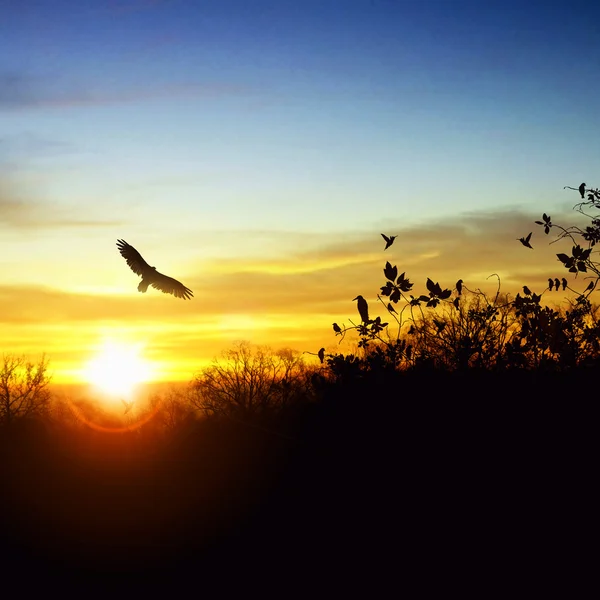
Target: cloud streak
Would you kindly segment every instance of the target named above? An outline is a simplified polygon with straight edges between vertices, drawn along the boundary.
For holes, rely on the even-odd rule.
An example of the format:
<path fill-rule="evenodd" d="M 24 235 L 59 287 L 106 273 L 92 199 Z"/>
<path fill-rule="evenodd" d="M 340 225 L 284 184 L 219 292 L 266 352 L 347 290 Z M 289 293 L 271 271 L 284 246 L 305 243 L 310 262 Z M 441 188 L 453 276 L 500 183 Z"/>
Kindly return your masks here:
<path fill-rule="evenodd" d="M 118 227 L 122 225 L 123 221 L 116 220 L 90 219 L 79 219 L 69 217 L 66 210 L 57 208 L 53 211 L 46 205 L 38 202 L 17 200 L 0 197 L 0 228 L 20 230 L 75 228 Z"/>
<path fill-rule="evenodd" d="M 0 108 L 7 111 L 52 108 L 58 109 L 117 105 L 164 99 L 202 98 L 207 99 L 229 96 L 250 97 L 256 91 L 247 86 L 225 82 L 165 82 L 142 86 L 128 86 L 97 90 L 74 84 L 45 81 L 41 78 L 30 77 L 25 74 L 16 72 L 2 72 L 0 76 Z"/>

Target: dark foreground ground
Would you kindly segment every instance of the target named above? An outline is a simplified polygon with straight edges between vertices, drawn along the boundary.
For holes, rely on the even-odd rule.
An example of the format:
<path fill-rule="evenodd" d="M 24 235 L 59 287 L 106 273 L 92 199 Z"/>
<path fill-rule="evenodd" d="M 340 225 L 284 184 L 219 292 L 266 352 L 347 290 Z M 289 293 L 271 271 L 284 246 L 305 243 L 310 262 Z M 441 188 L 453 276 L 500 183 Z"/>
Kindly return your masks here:
<path fill-rule="evenodd" d="M 134 582 L 138 591 L 181 587 L 202 592 L 214 585 L 220 590 L 276 587 L 283 594 L 300 586 L 330 586 L 339 593 L 352 590 L 359 580 L 370 586 L 419 584 L 424 594 L 429 585 L 472 580 L 480 575 L 492 585 L 520 572 L 530 574 L 541 565 L 576 552 L 591 535 L 592 507 L 597 497 L 598 428 L 597 393 L 590 380 L 575 394 L 574 381 L 509 389 L 495 381 L 469 391 L 466 380 L 438 389 L 411 386 L 387 395 L 363 392 L 333 398 L 300 414 L 285 438 L 237 422 L 202 423 L 166 444 L 152 448 L 128 434 L 89 434 L 84 444 L 54 430 L 23 434 L 2 431 L 2 502 L 0 518 L 3 574 L 19 578 L 20 585 L 81 580 L 90 584 Z"/>

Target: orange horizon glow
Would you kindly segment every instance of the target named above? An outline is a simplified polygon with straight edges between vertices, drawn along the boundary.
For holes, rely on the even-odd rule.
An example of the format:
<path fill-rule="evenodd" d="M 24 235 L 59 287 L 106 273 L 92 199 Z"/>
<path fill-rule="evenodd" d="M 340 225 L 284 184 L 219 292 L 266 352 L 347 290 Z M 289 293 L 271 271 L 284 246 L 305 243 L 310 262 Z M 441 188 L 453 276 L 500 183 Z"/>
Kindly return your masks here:
<path fill-rule="evenodd" d="M 96 279 L 84 271 L 53 282 L 54 287 L 13 283 L 0 286 L 0 313 L 2 319 L 1 352 L 35 356 L 45 353 L 54 384 L 88 384 L 91 379 L 124 395 L 134 382 L 188 382 L 236 342 L 244 341 L 278 350 L 286 347 L 301 352 L 316 353 L 321 346 L 329 353 L 349 350 L 332 331 L 333 321 L 346 326 L 357 316 L 352 298 L 361 293 L 368 301 L 371 313 L 388 321 L 384 306 L 377 301 L 377 294 L 384 281 L 383 268 L 388 259 L 414 283 L 414 293 L 422 292 L 427 276 L 450 289 L 460 277 L 469 289 L 481 289 L 492 297 L 497 290 L 496 272 L 501 280 L 501 292 L 515 295 L 526 284 L 537 294 L 547 289 L 547 278 L 567 275 L 572 287 L 583 289 L 588 282 L 565 273 L 555 257 L 560 245 L 551 245 L 549 237 L 534 236 L 535 251 L 525 248 L 517 241 L 518 234 L 530 229 L 526 215 L 509 213 L 485 220 L 481 215 L 456 221 L 392 230 L 400 234 L 392 247 L 384 251 L 378 230 L 336 239 L 294 254 L 283 254 L 275 260 L 251 256 L 205 260 L 196 269 L 190 265 L 181 277 L 195 292 L 194 298 L 186 302 L 152 289 L 143 295 L 136 290 L 137 280 L 114 251 L 112 268 L 103 265 Z M 105 373 L 91 378 L 86 365 L 97 358 L 105 339 L 141 348 L 146 367 L 142 374 L 131 374 L 142 366 L 130 366 L 130 383 L 112 381 L 110 358 L 105 358 Z M 69 292 L 74 283 L 90 282 L 88 292 Z M 560 303 L 567 294 L 551 292 L 543 299 Z"/>

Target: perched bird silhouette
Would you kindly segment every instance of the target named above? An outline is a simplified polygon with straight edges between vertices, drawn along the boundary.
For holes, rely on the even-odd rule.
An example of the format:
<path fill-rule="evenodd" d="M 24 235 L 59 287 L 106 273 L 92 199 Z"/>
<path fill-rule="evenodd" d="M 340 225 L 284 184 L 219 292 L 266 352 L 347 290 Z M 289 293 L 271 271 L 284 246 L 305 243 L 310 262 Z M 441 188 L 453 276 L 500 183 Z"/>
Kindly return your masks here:
<path fill-rule="evenodd" d="M 323 363 L 324 362 L 325 348 L 321 348 L 318 352 L 318 356 L 319 358 L 321 363 Z"/>
<path fill-rule="evenodd" d="M 337 323 L 333 323 L 333 329 L 336 334 L 343 332 Z"/>
<path fill-rule="evenodd" d="M 131 269 L 135 274 L 140 275 L 142 279 L 138 286 L 138 291 L 145 293 L 149 285 L 165 293 L 171 294 L 177 298 L 188 299 L 193 297 L 193 292 L 178 281 L 157 271 L 155 267 L 149 265 L 135 248 L 120 238 L 117 242 L 117 247 Z"/>
<path fill-rule="evenodd" d="M 132 401 L 128 402 L 123 399 L 122 398 L 122 403 L 123 403 L 125 407 L 124 414 L 127 414 L 133 407 L 133 405 L 135 401 Z"/>
<path fill-rule="evenodd" d="M 584 199 L 585 195 L 585 191 L 586 185 L 587 184 L 583 183 L 578 188 L 582 199 Z"/>
<path fill-rule="evenodd" d="M 568 283 L 566 279 L 567 278 L 562 278 L 562 286 L 563 290 L 567 290 L 566 289 Z"/>
<path fill-rule="evenodd" d="M 352 300 L 354 301 L 358 300 L 357 307 L 358 311 L 360 315 L 362 322 L 367 323 L 369 322 L 368 306 L 367 302 L 362 295 L 359 295 Z"/>
<path fill-rule="evenodd" d="M 560 282 L 558 278 L 555 278 L 554 282 L 555 284 L 555 288 L 557 292 L 560 288 Z"/>
<path fill-rule="evenodd" d="M 532 232 L 530 232 L 526 237 L 522 237 L 518 239 L 524 246 L 529 248 L 533 249 L 533 248 L 530 243 Z"/>
<path fill-rule="evenodd" d="M 382 233 L 381 234 L 381 235 L 384 239 L 386 243 L 384 250 L 387 250 L 393 243 L 397 236 L 389 236 L 389 237 Z"/>
<path fill-rule="evenodd" d="M 458 295 L 461 295 L 462 291 L 463 280 L 461 279 L 459 279 L 456 283 L 456 287 Z"/>
<path fill-rule="evenodd" d="M 525 295 L 531 296 L 532 294 L 531 290 L 526 286 L 523 286 L 523 290 Z"/>
<path fill-rule="evenodd" d="M 553 290 L 554 282 L 552 278 L 548 278 L 549 289 L 551 292 L 552 288 Z"/>

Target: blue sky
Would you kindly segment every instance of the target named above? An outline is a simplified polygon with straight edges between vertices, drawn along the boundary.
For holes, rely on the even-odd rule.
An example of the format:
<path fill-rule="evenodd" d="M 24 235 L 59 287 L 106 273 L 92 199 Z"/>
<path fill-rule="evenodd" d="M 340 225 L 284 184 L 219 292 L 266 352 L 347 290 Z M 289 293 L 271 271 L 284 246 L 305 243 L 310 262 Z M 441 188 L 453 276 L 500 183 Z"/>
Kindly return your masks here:
<path fill-rule="evenodd" d="M 36 286 L 75 293 L 112 294 L 134 282 L 115 254 L 114 242 L 120 237 L 156 256 L 198 286 L 208 285 L 203 274 L 243 264 L 250 270 L 296 270 L 298 264 L 345 264 L 379 250 L 379 234 L 427 230 L 434 254 L 438 227 L 450 227 L 474 217 L 491 229 L 481 237 L 513 240 L 532 229 L 529 214 L 568 209 L 577 199 L 563 192 L 563 186 L 591 182 L 600 157 L 598 110 L 600 47 L 596 35 L 600 8 L 579 2 L 341 1 L 171 1 L 133 0 L 94 2 L 4 0 L 0 25 L 0 226 L 0 261 L 6 286 Z"/>
<path fill-rule="evenodd" d="M 105 179 L 153 187 L 150 174 L 202 180 L 229 179 L 228 185 L 202 190 L 179 189 L 177 195 L 186 207 L 201 195 L 234 205 L 240 188 L 251 198 L 257 218 L 271 226 L 310 225 L 309 212 L 283 208 L 300 200 L 335 227 L 365 224 L 351 208 L 368 196 L 374 218 L 390 218 L 397 212 L 414 212 L 428 217 L 440 210 L 470 209 L 482 199 L 473 190 L 487 185 L 498 189 L 486 201 L 494 205 L 523 202 L 516 190 L 533 191 L 541 177 L 589 174 L 597 152 L 595 117 L 600 44 L 594 41 L 596 10 L 572 3 L 418 2 L 196 2 L 124 2 L 10 2 L 0 41 L 4 79 L 2 127 L 9 137 L 35 132 L 43 143 L 65 144 L 63 165 L 77 168 L 96 188 Z M 415 212 L 412 197 L 422 201 Z"/>

